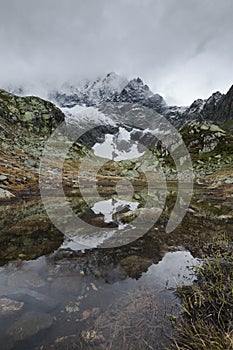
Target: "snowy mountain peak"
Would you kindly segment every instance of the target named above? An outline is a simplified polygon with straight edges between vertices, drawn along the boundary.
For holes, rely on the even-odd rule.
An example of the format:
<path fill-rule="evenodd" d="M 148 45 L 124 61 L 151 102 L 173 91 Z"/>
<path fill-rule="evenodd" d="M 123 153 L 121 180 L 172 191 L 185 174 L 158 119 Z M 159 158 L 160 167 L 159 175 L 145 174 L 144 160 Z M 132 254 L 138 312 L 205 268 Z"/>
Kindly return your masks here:
<path fill-rule="evenodd" d="M 89 95 L 91 101 L 89 102 L 95 102 L 96 103 L 104 101 L 111 101 L 115 93 L 120 93 L 121 91 L 129 81 L 125 78 L 120 76 L 115 73 L 111 72 L 113 73 L 108 73 L 105 77 L 101 78 L 101 77 L 88 86 L 87 91 L 86 91 Z"/>
<path fill-rule="evenodd" d="M 61 89 L 50 94 L 50 99 L 51 99 L 62 107 L 73 107 L 77 105 L 90 107 L 91 106 L 96 106 L 102 103 L 109 102 L 117 102 L 136 103 L 153 109 L 160 113 L 164 113 L 168 106 L 161 95 L 153 93 L 140 77 L 135 78 L 129 81 L 125 78 L 113 72 L 111 72 L 103 77 L 99 77 L 93 81 L 85 81 L 85 83 L 75 85 L 75 87 L 67 84 Z"/>
<path fill-rule="evenodd" d="M 137 77 L 139 78 L 132 79 L 125 88 L 126 89 L 137 90 L 142 92 L 148 96 L 145 97 L 149 97 L 153 95 L 153 92 L 149 89 L 148 85 L 144 84 L 144 83 L 141 78 Z"/>
<path fill-rule="evenodd" d="M 48 99 L 62 108 L 72 108 L 76 106 L 87 107 L 99 107 L 107 102 L 118 103 L 135 103 L 152 109 L 166 117 L 172 124 L 178 128 L 188 122 L 195 120 L 211 120 L 215 122 L 224 122 L 233 119 L 233 85 L 225 95 L 218 92 L 213 93 L 208 99 L 197 99 L 188 107 L 168 106 L 161 95 L 153 93 L 140 77 L 129 80 L 114 72 L 109 72 L 107 75 L 100 76 L 93 80 L 86 79 L 75 83 L 71 83 L 67 82 L 55 87 L 47 83 L 22 86 L 10 86 L 5 90 L 21 95 L 34 94 L 43 98 Z"/>
<path fill-rule="evenodd" d="M 76 105 L 80 105 L 93 106 L 103 102 L 109 102 L 114 100 L 115 96 L 119 94 L 128 83 L 127 79 L 113 72 L 111 72 L 106 75 L 97 77 L 95 80 L 88 80 L 82 81 L 74 85 L 67 84 L 63 84 L 62 88 L 57 90 L 50 93 L 49 98 L 60 105 L 62 107 L 73 107 Z"/>
<path fill-rule="evenodd" d="M 129 81 L 127 85 L 125 86 L 121 92 L 116 98 L 115 100 L 118 102 L 126 102 L 141 103 L 143 102 L 154 95 L 153 93 L 145 83 L 138 77 Z"/>

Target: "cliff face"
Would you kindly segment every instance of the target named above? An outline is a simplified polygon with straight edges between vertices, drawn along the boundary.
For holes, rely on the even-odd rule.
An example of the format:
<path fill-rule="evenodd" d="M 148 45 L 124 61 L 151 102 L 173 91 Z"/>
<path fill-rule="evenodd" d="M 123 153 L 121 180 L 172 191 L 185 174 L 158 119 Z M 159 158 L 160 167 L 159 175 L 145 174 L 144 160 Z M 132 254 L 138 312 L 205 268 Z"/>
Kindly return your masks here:
<path fill-rule="evenodd" d="M 191 106 L 184 112 L 183 116 L 186 118 L 192 118 L 192 120 L 208 120 L 222 126 L 226 130 L 231 133 L 233 133 L 233 85 L 225 95 L 218 92 L 213 93 L 208 99 L 204 100 L 199 99 L 193 102 Z"/>
<path fill-rule="evenodd" d="M 226 122 L 230 120 L 233 122 L 233 84 L 227 93 L 227 94 L 222 97 L 217 106 L 216 110 L 214 114 L 213 120 L 219 122 Z"/>

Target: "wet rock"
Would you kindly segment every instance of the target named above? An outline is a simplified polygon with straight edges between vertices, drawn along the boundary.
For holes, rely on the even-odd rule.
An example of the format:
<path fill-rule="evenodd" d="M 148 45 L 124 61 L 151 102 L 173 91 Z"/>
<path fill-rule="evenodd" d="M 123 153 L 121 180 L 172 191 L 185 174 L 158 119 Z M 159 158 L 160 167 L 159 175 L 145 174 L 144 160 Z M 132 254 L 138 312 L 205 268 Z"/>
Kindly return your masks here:
<path fill-rule="evenodd" d="M 25 302 L 30 303 L 35 306 L 40 308 L 40 310 L 44 310 L 46 311 L 55 309 L 58 305 L 59 304 L 59 300 L 57 298 L 53 298 L 49 296 L 30 289 L 25 288 L 21 288 L 5 286 L 1 286 L 0 291 L 0 296 L 2 296 L 2 298 L 6 295 L 8 295 L 13 299 L 21 300 Z"/>
<path fill-rule="evenodd" d="M 3 316 L 12 314 L 21 311 L 24 305 L 24 302 L 19 301 L 7 298 L 0 298 L 0 315 L 4 315 Z"/>
<path fill-rule="evenodd" d="M 57 250 L 52 254 L 51 253 L 51 257 L 56 261 L 59 260 L 72 258 L 74 256 L 74 252 L 69 248 L 65 249 L 61 249 L 61 248 Z"/>
<path fill-rule="evenodd" d="M 59 300 L 56 299 L 41 293 L 28 289 L 22 289 L 17 292 L 15 292 L 16 296 L 18 294 L 22 296 L 25 296 L 25 300 L 29 300 L 29 298 L 32 298 L 32 302 L 37 303 L 40 305 L 40 309 L 49 310 L 55 309 L 58 305 L 59 304 Z"/>
<path fill-rule="evenodd" d="M 42 330 L 47 329 L 51 327 L 53 323 L 53 317 L 50 315 L 45 313 L 37 312 L 27 312 L 21 317 L 13 323 L 7 331 L 7 335 L 11 337 L 16 341 L 21 341 L 26 339 L 36 334 Z"/>

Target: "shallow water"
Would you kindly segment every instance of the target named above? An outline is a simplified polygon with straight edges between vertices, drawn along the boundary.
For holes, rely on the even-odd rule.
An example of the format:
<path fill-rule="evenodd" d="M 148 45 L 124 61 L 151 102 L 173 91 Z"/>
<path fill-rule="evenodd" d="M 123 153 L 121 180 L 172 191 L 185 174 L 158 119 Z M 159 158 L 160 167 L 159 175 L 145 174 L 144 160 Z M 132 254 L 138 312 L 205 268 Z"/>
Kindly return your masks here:
<path fill-rule="evenodd" d="M 174 292 L 177 283 L 184 282 L 188 284 L 191 282 L 192 271 L 187 268 L 197 262 L 188 251 L 184 251 L 166 253 L 158 264 L 151 264 L 147 271 L 141 274 L 141 278 L 131 278 L 121 271 L 119 265 L 101 276 L 91 273 L 79 259 L 69 259 L 58 261 L 49 260 L 44 257 L 32 261 L 10 264 L 3 267 L 0 274 L 1 295 L 24 303 L 22 310 L 13 315 L 1 317 L 1 344 L 7 344 L 10 340 L 9 330 L 22 315 L 30 311 L 49 313 L 55 320 L 49 330 L 43 330 L 38 334 L 15 343 L 14 349 L 36 348 L 43 345 L 50 349 L 53 343 L 59 338 L 75 335 L 79 346 L 91 346 L 81 334 L 86 331 L 95 330 L 103 339 L 99 345 L 108 348 L 113 328 L 117 328 L 117 339 L 112 339 L 115 349 L 122 338 L 122 328 L 126 323 L 130 336 L 129 343 L 135 344 L 140 332 L 145 332 L 140 322 L 145 323 L 145 327 L 150 326 L 153 330 L 153 334 L 144 335 L 146 341 L 153 346 L 168 342 L 166 335 L 172 332 L 169 321 L 170 314 L 178 316 L 179 306 L 179 301 Z M 22 324 L 30 330 L 31 324 Z M 128 344 L 126 339 L 124 347 L 127 348 Z M 145 311 L 144 319 L 141 317 Z M 142 261 L 137 262 L 142 265 Z"/>
<path fill-rule="evenodd" d="M 125 246 L 112 248 L 95 248 L 81 251 L 72 241 L 67 240 L 53 227 L 45 213 L 41 201 L 32 201 L 0 207 L 1 218 L 0 222 L 1 242 L 0 297 L 22 302 L 20 309 L 0 313 L 0 342 L 2 350 L 41 349 L 162 349 L 162 344 L 170 345 L 170 337 L 173 332 L 172 323 L 179 314 L 180 308 L 180 301 L 175 292 L 177 284 L 190 284 L 195 277 L 192 266 L 198 263 L 204 243 L 210 241 L 213 234 L 232 231 L 232 222 L 218 219 L 219 216 L 232 210 L 232 203 L 227 203 L 204 196 L 202 192 L 196 194 L 195 203 L 192 208 L 187 208 L 187 214 L 181 226 L 169 235 L 164 230 L 167 218 L 166 214 L 143 236 Z M 116 222 L 113 213 L 115 206 L 109 205 L 109 200 L 106 196 L 101 204 L 94 204 L 92 212 L 76 199 L 71 200 L 76 211 L 82 213 L 82 219 L 93 225 L 116 225 L 117 231 L 120 224 L 118 217 Z M 138 195 L 138 201 L 126 203 L 132 209 L 136 208 L 141 201 Z M 37 325 L 33 324 L 32 319 L 37 320 Z"/>

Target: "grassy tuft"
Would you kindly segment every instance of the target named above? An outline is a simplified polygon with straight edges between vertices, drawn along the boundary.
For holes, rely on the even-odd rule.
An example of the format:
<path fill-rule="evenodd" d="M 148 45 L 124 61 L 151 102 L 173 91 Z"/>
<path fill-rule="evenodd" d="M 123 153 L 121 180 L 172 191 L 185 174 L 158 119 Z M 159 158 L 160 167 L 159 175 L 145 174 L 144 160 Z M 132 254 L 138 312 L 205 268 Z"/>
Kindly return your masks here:
<path fill-rule="evenodd" d="M 177 325 L 178 339 L 174 341 L 176 349 L 183 350 L 208 350 L 222 350 L 233 349 L 233 244 L 223 240 L 221 241 L 212 243 L 208 248 L 208 256 L 204 261 L 202 265 L 197 268 L 197 279 L 193 286 L 183 286 L 178 288 L 178 293 L 183 301 L 183 313 Z"/>

